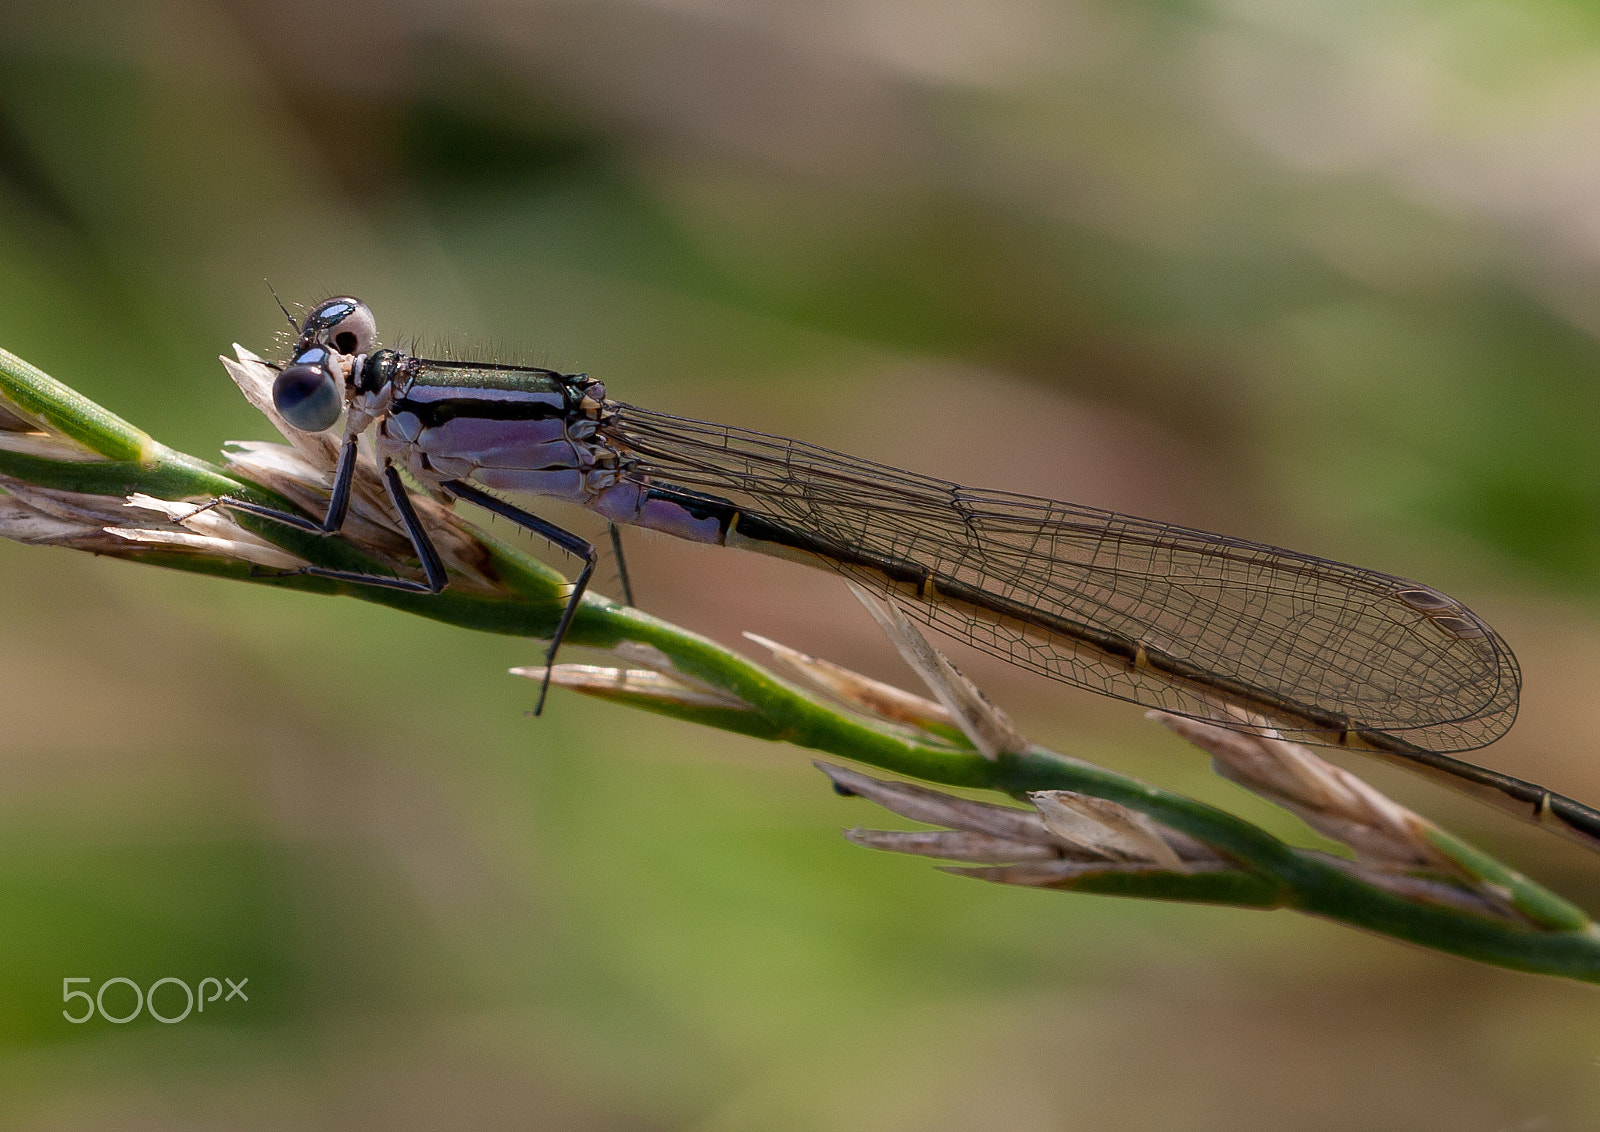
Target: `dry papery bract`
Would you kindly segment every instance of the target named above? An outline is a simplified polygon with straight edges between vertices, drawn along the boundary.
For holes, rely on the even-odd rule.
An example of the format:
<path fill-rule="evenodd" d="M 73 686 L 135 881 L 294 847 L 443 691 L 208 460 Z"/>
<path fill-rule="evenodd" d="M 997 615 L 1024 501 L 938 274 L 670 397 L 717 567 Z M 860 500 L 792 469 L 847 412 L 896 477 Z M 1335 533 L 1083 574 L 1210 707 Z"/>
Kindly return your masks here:
<path fill-rule="evenodd" d="M 611 654 L 640 668 L 605 667 L 582 664 L 560 664 L 549 668 L 550 684 L 598 696 L 630 696 L 671 703 L 681 707 L 717 708 L 738 711 L 753 711 L 752 706 L 733 694 L 683 672 L 659 649 L 644 642 L 622 641 L 609 650 Z M 546 666 L 523 666 L 510 669 L 510 674 L 542 682 L 546 679 Z"/>
<path fill-rule="evenodd" d="M 768 651 L 769 658 L 777 668 L 842 705 L 889 722 L 904 724 L 924 731 L 931 725 L 954 726 L 953 717 L 941 704 L 855 672 L 833 662 L 815 657 L 746 630 L 742 636 Z"/>
<path fill-rule="evenodd" d="M 1210 754 L 1216 773 L 1294 813 L 1315 830 L 1350 847 L 1358 861 L 1376 868 L 1421 868 L 1450 871 L 1453 864 L 1426 840 L 1425 831 L 1434 828 L 1427 820 L 1392 800 L 1352 773 L 1322 759 L 1304 745 L 1281 738 L 1257 718 L 1236 709 L 1228 709 L 1250 732 L 1236 731 L 1189 718 L 1157 712 L 1146 714 Z"/>
<path fill-rule="evenodd" d="M 1092 795 L 1060 790 L 1029 793 L 1032 810 L 967 799 L 910 783 L 878 779 L 836 765 L 816 763 L 841 792 L 866 798 L 905 818 L 946 828 L 928 831 L 847 830 L 846 837 L 862 846 L 984 866 L 946 870 L 1000 883 L 1038 887 L 1063 886 L 1086 873 L 1147 872 L 1195 873 L 1233 867 L 1226 855 L 1133 809 Z M 1245 735 L 1198 721 L 1149 713 L 1213 755 L 1219 773 L 1301 815 L 1321 833 L 1350 845 L 1358 860 L 1315 854 L 1363 880 L 1413 900 L 1435 903 L 1524 922 L 1502 893 L 1468 876 L 1421 837 L 1428 823 L 1341 769 L 1327 764 L 1301 745 L 1264 735 Z"/>
<path fill-rule="evenodd" d="M 946 828 L 928 831 L 849 830 L 845 835 L 853 842 L 867 847 L 997 867 L 955 871 L 1005 883 L 1046 887 L 1108 866 L 1124 871 L 1153 870 L 1190 873 L 1228 867 L 1226 859 L 1187 835 L 1163 827 L 1115 803 L 1068 791 L 1041 791 L 1029 796 L 1036 806 L 1031 810 L 968 799 L 909 783 L 879 779 L 820 760 L 816 764 L 843 794 L 863 797 L 905 818 Z"/>
<path fill-rule="evenodd" d="M 307 563 L 246 530 L 223 511 L 207 511 L 186 525 L 183 519 L 195 507 L 188 502 L 165 501 L 138 492 L 125 498 L 45 487 L 12 476 L 0 475 L 0 536 L 35 545 L 56 545 L 108 555 L 130 555 L 154 546 L 246 562 L 258 566 L 291 571 Z M 0 401 L 0 449 L 68 464 L 106 464 L 106 459 L 8 402 Z"/>
<path fill-rule="evenodd" d="M 627 669 L 578 664 L 563 664 L 552 667 L 551 684 L 572 690 L 594 694 L 624 695 L 671 702 L 680 706 L 748 710 L 749 705 L 729 695 L 688 686 L 676 677 L 647 669 Z M 511 674 L 543 682 L 546 670 L 544 666 L 523 666 L 510 669 Z"/>
<path fill-rule="evenodd" d="M 1027 750 L 1030 744 L 1007 716 L 930 643 L 894 603 L 883 600 L 851 580 L 848 587 L 895 645 L 902 658 L 927 686 L 974 747 L 991 761 L 1002 754 L 1017 754 Z"/>
<path fill-rule="evenodd" d="M 0 476 L 0 536 L 37 545 L 59 545 L 106 555 L 133 556 L 156 549 L 236 561 L 271 570 L 294 571 L 309 563 L 246 528 L 226 506 L 208 507 L 211 498 L 159 499 L 139 492 L 124 498 L 43 487 L 9 476 Z M 293 429 L 276 413 L 270 393 L 276 372 L 252 352 L 236 346 L 237 359 L 220 359 L 248 401 L 271 421 L 288 442 L 231 441 L 222 458 L 230 473 L 293 501 L 313 517 L 326 511 L 342 434 L 338 430 L 310 435 Z M 414 555 L 369 450 L 357 460 L 350 508 L 340 537 L 393 567 L 395 573 L 415 572 Z M 492 595 L 503 589 L 485 568 L 489 553 L 473 527 L 444 504 L 419 493 L 413 501 L 452 578 L 453 588 Z M 64 463 L 104 463 L 103 458 L 10 402 L 0 401 L 0 448 Z"/>

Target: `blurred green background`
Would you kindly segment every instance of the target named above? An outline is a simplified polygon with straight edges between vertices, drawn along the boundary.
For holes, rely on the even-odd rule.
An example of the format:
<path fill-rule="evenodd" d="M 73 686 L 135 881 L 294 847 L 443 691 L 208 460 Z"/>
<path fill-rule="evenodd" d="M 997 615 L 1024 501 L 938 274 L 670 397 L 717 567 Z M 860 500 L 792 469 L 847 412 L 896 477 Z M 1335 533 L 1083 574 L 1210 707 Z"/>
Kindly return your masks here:
<path fill-rule="evenodd" d="M 295 304 L 347 291 L 370 301 L 385 335 L 599 375 L 624 400 L 805 438 L 929 473 L 1190 523 L 1417 577 L 1462 597 L 1514 643 L 1527 676 L 1521 721 L 1484 761 L 1592 802 L 1600 800 L 1600 20 L 1584 3 L 1195 0 L 819 0 L 775 6 L 708 0 L 312 4 L 137 0 L 0 6 L 0 342 L 179 448 L 212 455 L 226 439 L 271 437 L 214 360 L 233 340 L 272 354 L 283 324 L 261 278 Z M 556 694 L 544 720 L 527 719 L 533 689 L 504 670 L 540 659 L 538 644 L 470 634 L 358 603 L 280 593 L 6 543 L 0 564 L 0 1126 L 35 1129 L 1566 1129 L 1600 1124 L 1600 1001 L 1587 989 L 1415 951 L 1306 919 L 994 888 L 847 846 L 836 831 L 877 816 L 829 791 L 802 754 Z M 902 683 L 910 678 L 836 580 L 754 557 L 629 535 L 641 605 L 731 644 L 745 628 Z M 956 654 L 1040 742 L 1233 806 L 1291 836 L 1296 825 L 1211 778 L 1201 757 L 1125 707 Z M 1383 787 L 1590 907 L 1600 909 L 1595 858 L 1430 786 L 1353 761 Z M 64 1022 L 61 979 L 248 977 L 249 996 L 173 1025 Z"/>

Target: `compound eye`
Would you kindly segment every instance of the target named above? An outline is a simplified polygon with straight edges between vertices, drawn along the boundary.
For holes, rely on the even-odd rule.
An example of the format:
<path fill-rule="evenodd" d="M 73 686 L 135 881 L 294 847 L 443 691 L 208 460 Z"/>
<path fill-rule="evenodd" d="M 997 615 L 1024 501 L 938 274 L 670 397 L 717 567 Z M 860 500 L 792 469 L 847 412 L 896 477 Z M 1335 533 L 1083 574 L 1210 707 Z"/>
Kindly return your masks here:
<path fill-rule="evenodd" d="M 367 305 L 357 299 L 345 296 L 326 300 L 309 312 L 305 322 L 305 332 L 326 343 L 341 354 L 350 355 L 369 353 L 376 344 L 376 330 L 375 319 Z"/>
<path fill-rule="evenodd" d="M 279 413 L 292 427 L 305 432 L 321 432 L 335 424 L 342 413 L 342 398 L 339 383 L 330 369 L 328 352 L 320 347 L 305 351 L 277 376 L 273 388 L 273 403 Z"/>

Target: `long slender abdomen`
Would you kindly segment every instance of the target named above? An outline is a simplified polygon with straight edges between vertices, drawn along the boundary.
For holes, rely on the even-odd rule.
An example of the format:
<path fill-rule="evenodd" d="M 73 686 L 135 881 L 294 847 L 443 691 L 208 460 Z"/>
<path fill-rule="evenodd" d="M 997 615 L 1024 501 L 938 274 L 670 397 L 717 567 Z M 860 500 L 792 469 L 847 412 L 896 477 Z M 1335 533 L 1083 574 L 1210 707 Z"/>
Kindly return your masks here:
<path fill-rule="evenodd" d="M 624 481 L 600 492 L 587 506 L 615 522 L 663 532 L 685 540 L 723 546 L 728 528 L 739 512 L 730 501 L 710 496 L 702 496 L 679 489 L 659 488 Z"/>

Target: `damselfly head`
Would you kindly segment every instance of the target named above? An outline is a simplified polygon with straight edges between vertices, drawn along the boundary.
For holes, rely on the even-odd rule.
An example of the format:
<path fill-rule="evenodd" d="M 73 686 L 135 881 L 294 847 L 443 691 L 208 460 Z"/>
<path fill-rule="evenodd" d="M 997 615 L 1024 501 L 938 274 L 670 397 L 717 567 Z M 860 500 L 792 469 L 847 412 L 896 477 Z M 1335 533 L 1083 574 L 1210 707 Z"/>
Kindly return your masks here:
<path fill-rule="evenodd" d="M 319 303 L 305 316 L 290 364 L 281 371 L 273 386 L 273 402 L 279 413 L 294 428 L 308 432 L 320 432 L 332 427 L 340 419 L 346 397 L 346 379 L 364 368 L 365 358 L 376 346 L 376 324 L 370 308 L 354 297 L 338 296 Z"/>
<path fill-rule="evenodd" d="M 349 296 L 339 296 L 322 301 L 306 315 L 296 349 L 296 354 L 312 346 L 326 346 L 347 357 L 369 353 L 376 346 L 376 323 L 370 308 L 360 300 Z"/>

